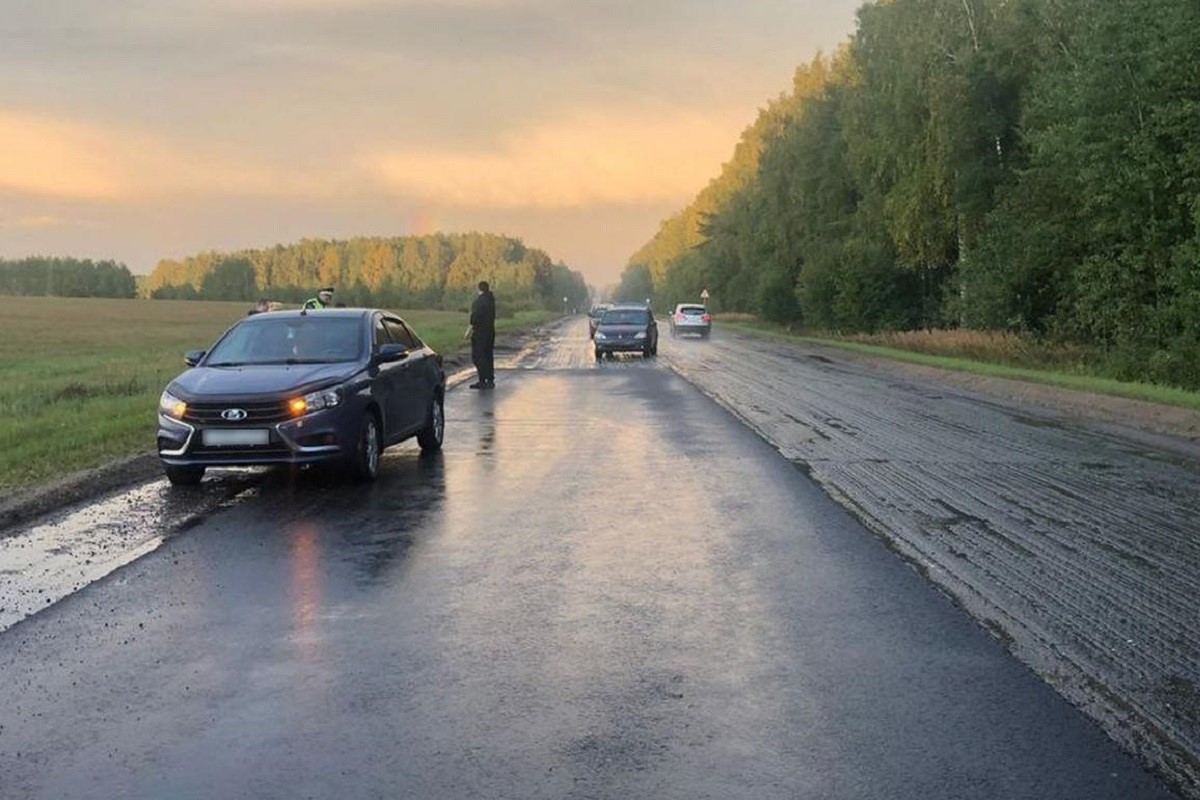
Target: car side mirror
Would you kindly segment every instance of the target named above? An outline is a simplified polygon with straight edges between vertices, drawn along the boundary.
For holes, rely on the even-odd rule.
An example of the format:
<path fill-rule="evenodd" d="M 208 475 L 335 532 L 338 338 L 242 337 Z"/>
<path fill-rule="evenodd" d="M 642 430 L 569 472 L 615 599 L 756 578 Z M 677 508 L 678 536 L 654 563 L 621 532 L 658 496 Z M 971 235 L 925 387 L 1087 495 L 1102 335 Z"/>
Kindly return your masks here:
<path fill-rule="evenodd" d="M 195 350 L 187 352 L 184 356 L 184 362 L 189 367 L 195 367 L 206 354 L 206 350 Z"/>
<path fill-rule="evenodd" d="M 376 363 L 389 363 L 402 360 L 408 357 L 409 353 L 409 348 L 403 344 L 393 343 L 388 343 L 380 346 L 375 356 Z"/>

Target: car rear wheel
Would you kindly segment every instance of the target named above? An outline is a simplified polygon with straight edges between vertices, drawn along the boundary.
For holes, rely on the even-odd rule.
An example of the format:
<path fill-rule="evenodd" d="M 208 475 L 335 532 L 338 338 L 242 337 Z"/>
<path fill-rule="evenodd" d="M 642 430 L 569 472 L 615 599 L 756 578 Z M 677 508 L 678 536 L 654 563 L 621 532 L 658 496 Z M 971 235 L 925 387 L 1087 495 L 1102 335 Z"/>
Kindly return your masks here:
<path fill-rule="evenodd" d="M 417 434 L 417 441 L 422 451 L 431 452 L 438 451 L 442 447 L 444 432 L 444 402 L 440 394 L 436 394 L 433 399 L 428 413 L 426 426 Z"/>
<path fill-rule="evenodd" d="M 594 350 L 595 360 L 598 362 L 602 361 L 604 353 L 599 349 Z"/>
<path fill-rule="evenodd" d="M 205 473 L 205 467 L 201 466 L 179 466 L 165 465 L 165 471 L 167 478 L 172 485 L 181 486 L 194 486 L 200 483 Z"/>
<path fill-rule="evenodd" d="M 352 476 L 359 481 L 366 482 L 375 480 L 379 473 L 381 453 L 380 439 L 378 425 L 375 415 L 368 411 L 364 416 L 360 429 L 355 452 L 350 464 Z"/>

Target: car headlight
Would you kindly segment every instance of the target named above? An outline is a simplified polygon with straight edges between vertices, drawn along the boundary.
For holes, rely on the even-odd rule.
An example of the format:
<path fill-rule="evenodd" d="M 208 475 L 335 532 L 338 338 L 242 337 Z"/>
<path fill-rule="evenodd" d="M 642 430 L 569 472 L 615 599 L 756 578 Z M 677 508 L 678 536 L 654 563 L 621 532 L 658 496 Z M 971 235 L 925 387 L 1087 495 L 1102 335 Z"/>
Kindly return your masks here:
<path fill-rule="evenodd" d="M 336 389 L 328 389 L 308 394 L 302 397 L 291 400 L 289 404 L 289 410 L 294 416 L 298 416 L 329 408 L 335 407 L 341 403 L 341 393 Z"/>
<path fill-rule="evenodd" d="M 594 340 L 604 340 L 608 338 L 606 334 L 601 331 L 597 330 L 594 335 Z"/>
<path fill-rule="evenodd" d="M 187 409 L 187 404 L 167 391 L 164 391 L 160 397 L 159 404 L 159 412 L 165 416 L 177 419 L 183 419 Z"/>
<path fill-rule="evenodd" d="M 640 331 L 635 334 L 634 338 L 639 340 L 641 339 L 645 339 L 647 335 L 645 331 Z"/>

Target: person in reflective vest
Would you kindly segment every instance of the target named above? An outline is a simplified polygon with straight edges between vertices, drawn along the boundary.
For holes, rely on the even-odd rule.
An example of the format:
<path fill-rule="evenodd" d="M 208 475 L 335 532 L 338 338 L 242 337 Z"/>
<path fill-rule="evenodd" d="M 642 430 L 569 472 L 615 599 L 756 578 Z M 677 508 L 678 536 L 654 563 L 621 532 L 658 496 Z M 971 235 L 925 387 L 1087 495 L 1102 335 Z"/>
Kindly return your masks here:
<path fill-rule="evenodd" d="M 309 310 L 318 310 L 323 309 L 331 305 L 334 291 L 333 287 L 324 287 L 318 291 L 316 296 L 305 301 L 302 309 Z"/>

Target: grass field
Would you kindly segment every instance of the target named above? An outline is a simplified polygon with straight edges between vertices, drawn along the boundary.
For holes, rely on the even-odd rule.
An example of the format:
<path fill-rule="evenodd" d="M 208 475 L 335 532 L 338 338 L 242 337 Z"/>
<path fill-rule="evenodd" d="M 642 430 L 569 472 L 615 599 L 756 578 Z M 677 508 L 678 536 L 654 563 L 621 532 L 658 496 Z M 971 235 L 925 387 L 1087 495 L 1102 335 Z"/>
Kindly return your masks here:
<path fill-rule="evenodd" d="M 221 332 L 246 313 L 249 303 L 49 298 L 5 298 L 0 310 L 0 493 L 35 485 L 68 473 L 153 449 L 157 401 L 165 385 L 183 369 L 183 352 L 207 348 Z M 401 316 L 435 349 L 446 355 L 460 348 L 467 315 L 448 311 L 400 311 Z M 549 312 L 526 312 L 498 322 L 499 331 L 535 325 L 557 315 Z"/>
<path fill-rule="evenodd" d="M 1011 379 L 1200 410 L 1200 393 L 1168 386 L 1120 381 L 1090 373 L 1086 355 L 1066 347 L 1054 347 L 1004 333 L 949 331 L 927 331 L 848 337 L 818 337 L 793 333 L 776 326 L 744 319 L 719 321 L 722 326 L 748 333 L 832 346 L 876 356 L 954 370 Z"/>

